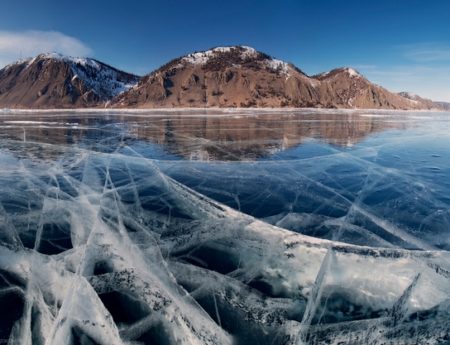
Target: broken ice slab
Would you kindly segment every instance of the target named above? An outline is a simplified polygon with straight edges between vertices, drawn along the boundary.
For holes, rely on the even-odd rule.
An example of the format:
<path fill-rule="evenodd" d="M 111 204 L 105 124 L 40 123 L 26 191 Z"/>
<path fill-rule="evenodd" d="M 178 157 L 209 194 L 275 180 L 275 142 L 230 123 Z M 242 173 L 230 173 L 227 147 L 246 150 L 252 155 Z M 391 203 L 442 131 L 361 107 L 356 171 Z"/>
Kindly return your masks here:
<path fill-rule="evenodd" d="M 114 154 L 89 153 L 74 149 L 61 156 L 58 161 L 38 164 L 31 160 L 14 161 L 17 169 L 2 169 L 0 173 L 4 185 L 2 196 L 2 245 L 0 249 L 0 264 L 2 283 L 2 305 L 13 302 L 16 312 L 1 323 L 2 332 L 12 343 L 31 344 L 74 344 L 78 343 L 111 344 L 143 343 L 198 344 L 267 343 L 272 344 L 339 342 L 370 338 L 373 345 L 389 341 L 407 344 L 426 340 L 438 343 L 450 332 L 448 300 L 450 284 L 450 257 L 446 251 L 410 251 L 398 248 L 370 248 L 313 238 L 279 228 L 232 209 L 192 190 L 163 173 L 156 161 Z"/>

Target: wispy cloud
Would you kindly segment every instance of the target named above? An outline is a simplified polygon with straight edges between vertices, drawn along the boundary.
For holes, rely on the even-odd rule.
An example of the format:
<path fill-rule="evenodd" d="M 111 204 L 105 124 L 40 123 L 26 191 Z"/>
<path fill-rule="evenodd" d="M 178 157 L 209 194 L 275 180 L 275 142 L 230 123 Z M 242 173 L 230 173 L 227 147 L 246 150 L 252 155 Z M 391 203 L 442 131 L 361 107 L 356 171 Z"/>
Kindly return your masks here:
<path fill-rule="evenodd" d="M 450 66 L 440 65 L 436 66 L 432 66 L 421 64 L 414 65 L 395 65 L 387 67 L 381 67 L 365 69 L 361 67 L 360 72 L 364 74 L 370 80 L 394 92 L 409 91 L 434 100 L 450 101 Z"/>
<path fill-rule="evenodd" d="M 409 91 L 434 100 L 450 101 L 450 45 L 442 42 L 419 42 L 419 43 L 394 46 L 395 63 L 378 65 L 361 65 L 357 67 L 359 71 L 372 81 L 392 91 Z"/>
<path fill-rule="evenodd" d="M 437 62 L 450 61 L 450 45 L 442 43 L 432 42 L 427 42 L 425 43 L 420 43 L 414 44 L 402 45 L 398 47 L 402 50 L 405 57 L 410 60 L 419 63 L 430 63 Z"/>
<path fill-rule="evenodd" d="M 56 31 L 26 31 L 20 32 L 4 31 L 0 31 L 0 67 L 18 59 L 35 56 L 40 53 L 51 52 L 57 52 L 63 54 L 74 56 L 84 56 L 92 54 L 92 50 L 85 44 L 78 39 Z"/>

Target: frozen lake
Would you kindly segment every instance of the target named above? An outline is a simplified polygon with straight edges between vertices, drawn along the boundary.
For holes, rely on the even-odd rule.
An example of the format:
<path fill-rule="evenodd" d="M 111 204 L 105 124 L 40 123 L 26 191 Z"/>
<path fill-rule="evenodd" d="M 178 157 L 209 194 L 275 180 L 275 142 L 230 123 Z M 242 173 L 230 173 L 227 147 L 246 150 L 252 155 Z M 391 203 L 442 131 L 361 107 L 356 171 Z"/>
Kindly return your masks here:
<path fill-rule="evenodd" d="M 0 338 L 18 344 L 450 344 L 450 113 L 359 111 L 287 111 L 205 113 L 192 111 L 180 112 L 80 112 L 0 113 L 0 305 L 10 313 L 0 315 Z"/>

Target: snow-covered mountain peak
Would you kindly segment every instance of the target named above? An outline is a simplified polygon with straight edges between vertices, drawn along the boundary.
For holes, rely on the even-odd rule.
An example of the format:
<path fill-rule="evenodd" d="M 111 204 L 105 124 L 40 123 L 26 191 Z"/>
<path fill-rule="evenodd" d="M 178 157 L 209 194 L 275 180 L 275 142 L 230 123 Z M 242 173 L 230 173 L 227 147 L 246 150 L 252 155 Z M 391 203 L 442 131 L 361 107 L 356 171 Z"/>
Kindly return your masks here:
<path fill-rule="evenodd" d="M 75 57 L 63 55 L 55 52 L 47 53 L 40 54 L 34 58 L 29 60 L 28 65 L 31 65 L 33 62 L 41 60 L 59 61 L 80 66 L 92 68 L 96 70 L 100 70 L 103 64 L 94 59 L 90 58 Z"/>
<path fill-rule="evenodd" d="M 52 61 L 62 61 L 68 63 L 80 65 L 85 66 L 89 66 L 93 68 L 100 69 L 100 63 L 94 59 L 90 58 L 75 57 L 63 55 L 59 53 L 53 52 L 47 53 L 42 53 L 34 57 L 20 59 L 5 66 L 4 68 L 8 68 L 26 63 L 27 67 L 37 61 L 47 60 Z"/>
<path fill-rule="evenodd" d="M 350 75 L 348 76 L 355 77 L 360 77 L 362 76 L 359 72 L 352 68 L 348 67 L 347 67 L 343 69 L 346 71 L 344 72 L 346 72 Z"/>
<path fill-rule="evenodd" d="M 315 76 L 315 78 L 324 79 L 324 78 L 335 77 L 344 74 L 352 78 L 363 78 L 363 77 L 358 71 L 353 68 L 349 67 L 342 67 L 344 68 L 339 68 L 326 72 L 321 73 Z"/>
<path fill-rule="evenodd" d="M 290 68 L 290 64 L 281 60 L 275 59 L 248 46 L 229 46 L 227 47 L 216 47 L 208 50 L 189 54 L 181 58 L 181 62 L 177 67 L 182 67 L 186 63 L 194 65 L 203 65 L 212 64 L 219 61 L 231 66 L 240 66 L 246 63 L 256 62 L 260 67 L 264 68 L 287 75 L 289 75 Z"/>
<path fill-rule="evenodd" d="M 72 81 L 80 80 L 87 85 L 86 86 L 94 91 L 97 95 L 106 100 L 116 96 L 121 93 L 129 89 L 138 83 L 139 77 L 123 72 L 101 62 L 91 58 L 87 58 L 67 56 L 57 53 L 45 53 L 37 56 L 28 63 L 29 66 L 36 61 L 43 60 L 64 62 L 69 65 L 73 74 Z"/>
<path fill-rule="evenodd" d="M 109 101 L 114 97 L 136 85 L 140 78 L 136 76 L 119 70 L 92 58 L 87 58 L 66 56 L 58 53 L 44 53 L 32 58 L 17 61 L 4 68 L 0 71 L 3 78 L 8 81 L 5 90 L 16 98 L 26 99 L 30 105 L 39 104 L 51 94 L 58 94 L 57 98 L 51 96 L 54 106 L 64 107 L 66 102 L 79 102 L 85 106 Z"/>
<path fill-rule="evenodd" d="M 238 52 L 240 58 L 243 59 L 253 58 L 257 56 L 258 52 L 254 48 L 246 46 L 227 46 L 225 47 L 217 47 L 204 51 L 196 52 L 189 54 L 182 58 L 183 61 L 188 63 L 195 64 L 204 64 L 208 62 L 212 58 L 217 57 L 221 55 L 229 53 Z"/>

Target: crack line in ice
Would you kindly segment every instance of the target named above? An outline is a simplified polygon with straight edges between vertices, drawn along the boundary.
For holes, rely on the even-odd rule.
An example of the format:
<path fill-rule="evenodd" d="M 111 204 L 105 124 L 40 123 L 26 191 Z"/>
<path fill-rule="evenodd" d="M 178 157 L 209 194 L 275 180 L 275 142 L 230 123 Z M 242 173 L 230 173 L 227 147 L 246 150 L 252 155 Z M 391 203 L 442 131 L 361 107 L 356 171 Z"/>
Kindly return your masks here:
<path fill-rule="evenodd" d="M 43 174 L 35 174 L 44 164 L 33 166 L 33 160 L 22 163 L 18 174 L 27 186 L 18 197 L 25 200 L 32 190 L 38 195 L 38 206 L 27 200 L 17 215 L 0 202 L 0 214 L 21 244 L 23 235 L 37 228 L 33 250 L 24 248 L 16 253 L 0 247 L 0 269 L 20 272 L 13 260 L 29 265 L 24 313 L 16 329 L 23 330 L 23 343 L 30 343 L 33 336 L 34 310 L 42 310 L 46 332 L 43 336 L 46 344 L 76 341 L 77 334 L 103 345 L 133 342 L 155 328 L 162 332 L 168 328 L 167 342 L 190 344 L 227 344 L 237 339 L 242 342 L 250 336 L 255 343 L 264 338 L 276 345 L 288 336 L 306 344 L 309 339 L 330 339 L 336 344 L 342 335 L 338 328 L 353 321 L 353 336 L 376 334 L 364 330 L 369 326 L 385 334 L 392 331 L 388 325 L 393 316 L 385 317 L 380 314 L 370 321 L 373 306 L 400 311 L 396 331 L 407 335 L 412 324 L 419 339 L 439 339 L 440 333 L 423 321 L 414 321 L 412 312 L 436 313 L 436 326 L 446 331 L 446 302 L 449 285 L 447 251 L 412 251 L 396 248 L 373 248 L 317 239 L 278 228 L 228 207 L 191 188 L 170 174 L 167 164 L 181 170 L 190 168 L 187 163 L 149 160 L 121 139 L 121 148 L 110 154 L 81 149 L 74 150 L 53 145 L 65 154 Z M 346 186 L 337 181 L 330 187 L 331 174 L 326 171 L 316 178 L 298 170 L 297 160 L 284 171 L 306 183 L 293 186 L 295 198 L 284 217 L 290 214 L 306 192 L 312 195 L 319 189 L 329 192 L 327 202 L 345 205 L 343 217 L 336 218 L 337 229 L 334 240 L 340 239 L 343 226 L 360 214 L 385 230 L 420 248 L 431 249 L 435 248 L 365 208 L 364 199 L 382 183 L 383 167 L 365 160 L 337 153 L 322 159 L 339 161 L 344 156 L 364 168 L 359 177 L 365 178 L 357 198 L 352 201 L 345 192 Z M 347 291 L 345 303 L 357 309 L 361 303 L 367 310 L 363 320 L 341 318 L 331 322 L 327 313 L 332 313 L 334 293 Z M 70 212 L 70 236 L 73 248 L 67 248 L 49 236 L 47 224 L 66 216 L 65 211 Z M 117 323 L 106 296 L 115 296 L 116 306 L 121 300 L 140 317 Z M 261 202 L 277 196 L 278 191 L 267 190 L 256 196 Z M 38 253 L 46 243 L 51 243 L 58 254 Z M 225 195 L 235 199 L 239 211 L 242 207 L 239 193 L 232 191 Z M 248 169 L 266 169 L 269 163 L 257 162 Z M 0 289 L 0 295 L 23 290 L 12 288 Z M 315 214 L 327 208 L 320 204 L 311 212 Z M 331 334 L 322 333 L 327 327 L 336 329 Z M 121 149 L 133 154 L 129 158 L 121 154 Z M 9 170 L 1 168 L 1 176 L 8 176 Z M 19 185 L 4 185 L 8 192 Z M 416 325 L 428 330 L 421 335 Z M 308 161 L 319 165 L 321 159 Z M 236 320 L 236 325 L 230 325 L 229 320 Z M 391 339 L 382 334 L 379 339 Z M 390 170 L 390 174 L 401 174 Z"/>

